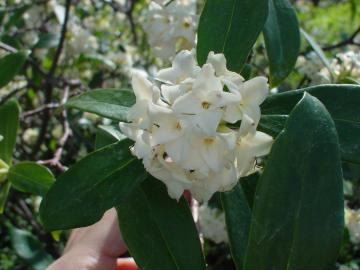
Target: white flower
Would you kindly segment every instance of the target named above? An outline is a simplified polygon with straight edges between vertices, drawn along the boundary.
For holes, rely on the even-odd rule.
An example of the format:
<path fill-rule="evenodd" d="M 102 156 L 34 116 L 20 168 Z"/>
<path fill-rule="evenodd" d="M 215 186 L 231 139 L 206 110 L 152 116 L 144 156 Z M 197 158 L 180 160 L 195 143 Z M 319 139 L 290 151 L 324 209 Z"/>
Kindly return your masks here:
<path fill-rule="evenodd" d="M 172 67 L 158 71 L 157 80 L 163 84 L 159 88 L 139 73 L 133 75 L 132 84 L 136 99 L 136 103 L 130 108 L 128 116 L 129 123 L 120 123 L 120 127 L 123 133 L 135 142 L 131 150 L 134 155 L 143 161 L 145 169 L 152 175 L 163 182 L 167 187 L 169 195 L 177 200 L 185 190 L 190 190 L 194 198 L 200 201 L 208 201 L 216 191 L 228 191 L 238 182 L 238 178 L 254 172 L 256 159 L 269 153 L 273 140 L 269 135 L 256 131 L 260 116 L 260 105 L 265 98 L 268 91 L 266 78 L 259 77 L 244 83 L 242 76 L 227 70 L 224 55 L 210 53 L 208 62 L 200 69 L 195 60 L 194 51 L 182 51 L 175 57 Z M 227 120 L 232 109 L 240 112 L 234 116 L 242 122 L 238 130 L 231 129 L 225 125 L 234 122 Z"/>
<path fill-rule="evenodd" d="M 223 115 L 222 107 L 231 104 L 235 104 L 240 101 L 240 96 L 231 93 L 223 92 L 223 86 L 219 78 L 215 76 L 215 69 L 209 64 L 205 64 L 194 81 L 192 91 L 185 94 L 176 100 L 173 105 L 173 109 L 177 114 L 190 118 L 193 123 L 208 135 L 213 135 L 215 132 Z"/>
<path fill-rule="evenodd" d="M 350 265 L 340 265 L 338 269 L 339 270 L 359 270 L 359 268 L 356 263 L 357 262 L 354 262 L 350 263 Z"/>
<path fill-rule="evenodd" d="M 218 244 L 223 243 L 221 242 L 228 243 L 228 236 L 226 228 L 225 218 L 225 214 L 218 209 L 209 207 L 207 204 L 204 204 L 199 207 L 199 229 L 201 234 L 206 238 Z"/>
<path fill-rule="evenodd" d="M 348 229 L 350 236 L 350 241 L 354 243 L 355 244 L 360 244 L 360 210 L 353 210 L 347 207 L 345 209 L 345 224 Z"/>
<path fill-rule="evenodd" d="M 74 22 L 70 22 L 68 27 L 67 36 L 66 34 L 67 40 L 67 51 L 72 55 L 78 55 L 84 53 L 93 53 L 97 50 L 99 46 L 95 36 L 92 35 L 88 30 L 84 28 L 79 24 Z"/>
<path fill-rule="evenodd" d="M 167 59 L 175 55 L 176 51 L 179 49 L 189 49 L 194 47 L 195 43 L 195 30 L 197 23 L 197 17 L 195 14 L 195 5 L 184 3 L 184 1 L 174 1 L 166 6 L 159 5 L 158 3 L 152 2 L 150 4 L 149 10 L 146 17 L 147 17 L 144 28 L 148 36 L 148 42 L 153 48 L 155 55 L 163 59 Z"/>
<path fill-rule="evenodd" d="M 236 162 L 237 166 L 238 176 L 245 176 L 254 172 L 255 168 L 256 158 L 261 157 L 267 155 L 270 151 L 271 147 L 273 143 L 273 138 L 270 136 L 262 132 L 257 131 L 254 133 L 250 132 L 244 136 L 239 137 L 236 143 Z"/>
<path fill-rule="evenodd" d="M 29 144 L 34 144 L 36 141 L 39 134 L 39 130 L 34 128 L 29 128 L 25 130 L 22 137 L 25 142 Z"/>
<path fill-rule="evenodd" d="M 252 79 L 241 84 L 236 88 L 229 88 L 231 92 L 236 93 L 242 99 L 238 104 L 232 105 L 226 107 L 224 117 L 225 121 L 231 123 L 235 123 L 240 120 L 242 120 L 240 131 L 243 135 L 251 126 L 255 130 L 257 126 L 260 119 L 261 114 L 260 109 L 260 104 L 264 101 L 267 96 L 269 91 L 268 88 L 267 79 L 264 77 L 256 77 Z"/>
<path fill-rule="evenodd" d="M 149 113 L 149 106 L 154 103 L 158 103 L 160 96 L 160 91 L 157 87 L 152 85 L 149 81 L 138 73 L 133 73 L 132 84 L 133 88 L 136 98 L 136 102 L 134 106 L 130 110 L 128 115 L 128 119 L 133 122 L 137 123 L 141 128 L 150 128 L 151 125 L 148 113 Z"/>
<path fill-rule="evenodd" d="M 237 85 L 241 85 L 241 84 L 244 80 L 244 78 L 239 74 L 235 72 L 229 71 L 226 66 L 226 59 L 224 55 L 222 54 L 215 54 L 214 52 L 210 52 L 207 59 L 207 63 L 210 63 L 214 68 L 217 76 L 219 76 L 225 83 L 229 87 L 233 86 L 233 87 L 237 88 Z"/>

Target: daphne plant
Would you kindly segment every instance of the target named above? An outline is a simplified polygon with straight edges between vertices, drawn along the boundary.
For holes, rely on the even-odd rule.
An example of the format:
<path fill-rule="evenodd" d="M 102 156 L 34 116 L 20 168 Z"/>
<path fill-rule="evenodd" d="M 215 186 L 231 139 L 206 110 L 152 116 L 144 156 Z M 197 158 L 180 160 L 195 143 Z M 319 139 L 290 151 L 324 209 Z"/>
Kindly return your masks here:
<path fill-rule="evenodd" d="M 226 1 L 208 0 L 200 17 L 196 50 L 179 52 L 172 60 L 172 66 L 160 70 L 153 80 L 134 72 L 132 79 L 132 89 L 100 89 L 87 92 L 71 99 L 65 106 L 100 115 L 113 120 L 116 125 L 98 128 L 96 150 L 81 160 L 60 176 L 42 201 L 40 212 L 45 229 L 52 231 L 87 226 L 98 221 L 107 209 L 116 207 L 122 233 L 131 254 L 141 269 L 185 270 L 192 269 L 197 270 L 206 269 L 202 248 L 189 206 L 182 193 L 187 189 L 196 200 L 206 202 L 218 191 L 225 215 L 228 238 L 232 256 L 237 269 L 253 270 L 290 269 L 326 270 L 334 267 L 344 231 L 344 205 L 342 183 L 342 163 L 360 163 L 359 126 L 360 87 L 355 85 L 323 85 L 269 95 L 268 79 L 264 77 L 249 78 L 250 53 L 259 35 L 263 31 L 267 53 L 270 63 L 270 86 L 274 87 L 284 80 L 294 67 L 300 45 L 300 33 L 295 13 L 287 0 L 232 0 Z M 249 180 L 254 189 L 249 189 Z M 225 15 L 219 16 L 220 9 Z"/>

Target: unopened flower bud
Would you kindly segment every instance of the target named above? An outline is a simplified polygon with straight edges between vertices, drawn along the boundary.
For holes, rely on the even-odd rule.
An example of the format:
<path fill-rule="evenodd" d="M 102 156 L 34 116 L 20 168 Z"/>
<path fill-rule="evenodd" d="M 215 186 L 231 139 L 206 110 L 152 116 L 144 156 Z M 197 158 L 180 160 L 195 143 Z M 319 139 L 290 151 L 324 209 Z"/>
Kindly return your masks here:
<path fill-rule="evenodd" d="M 2 183 L 6 178 L 8 173 L 9 167 L 1 158 L 0 161 L 0 183 Z"/>

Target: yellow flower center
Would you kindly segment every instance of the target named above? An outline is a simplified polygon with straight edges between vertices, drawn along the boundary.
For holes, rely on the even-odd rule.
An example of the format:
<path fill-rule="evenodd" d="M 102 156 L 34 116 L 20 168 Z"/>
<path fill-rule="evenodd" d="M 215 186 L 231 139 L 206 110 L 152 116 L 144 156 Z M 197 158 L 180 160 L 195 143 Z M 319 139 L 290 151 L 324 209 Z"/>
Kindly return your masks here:
<path fill-rule="evenodd" d="M 204 101 L 205 102 L 202 102 L 201 106 L 202 104 L 203 109 L 209 109 L 209 108 L 211 104 L 208 102 Z"/>
<path fill-rule="evenodd" d="M 204 143 L 204 144 L 208 145 L 212 145 L 210 144 L 214 143 L 215 139 L 214 141 L 214 138 L 210 137 L 205 138 L 203 139 Z"/>

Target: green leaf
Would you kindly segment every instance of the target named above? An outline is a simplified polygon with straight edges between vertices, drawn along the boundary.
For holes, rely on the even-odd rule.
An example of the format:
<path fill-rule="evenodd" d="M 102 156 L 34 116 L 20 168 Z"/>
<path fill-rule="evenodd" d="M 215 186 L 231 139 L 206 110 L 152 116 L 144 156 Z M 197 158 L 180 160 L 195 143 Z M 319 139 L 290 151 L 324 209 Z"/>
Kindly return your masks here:
<path fill-rule="evenodd" d="M 144 169 L 141 162 L 131 155 L 129 148 L 133 143 L 129 140 L 122 140 L 93 152 L 81 160 L 60 176 L 44 198 L 40 208 L 40 214 L 44 225 L 47 230 L 60 230 L 91 225 L 100 219 L 104 212 L 127 198 L 132 191 L 145 177 Z"/>
<path fill-rule="evenodd" d="M 342 159 L 346 161 L 358 163 L 360 162 L 360 109 L 360 85 L 322 85 L 313 87 L 286 92 L 268 97 L 262 105 L 262 109 L 263 117 L 260 123 L 260 127 L 266 126 L 265 129 L 272 129 L 271 122 L 269 125 L 269 121 L 277 122 L 276 129 L 273 129 L 273 135 L 280 130 L 281 118 L 289 114 L 290 112 L 302 97 L 304 92 L 307 92 L 319 99 L 325 106 L 330 113 L 335 122 L 338 131 L 341 149 Z"/>
<path fill-rule="evenodd" d="M 15 10 L 11 16 L 10 16 L 8 20 L 4 26 L 5 31 L 6 30 L 9 30 L 11 26 L 17 25 L 22 18 L 23 14 L 30 8 L 31 8 L 31 5 L 25 5 L 21 7 L 16 9 Z"/>
<path fill-rule="evenodd" d="M 3 183 L 0 183 L 0 213 L 1 215 L 4 211 L 5 206 L 10 189 L 11 185 L 9 181 L 7 181 Z"/>
<path fill-rule="evenodd" d="M 240 180 L 241 188 L 243 191 L 247 200 L 249 206 L 252 210 L 254 198 L 255 197 L 255 193 L 258 182 L 259 176 L 260 178 L 260 173 L 254 173 L 248 176 L 244 177 L 243 176 Z"/>
<path fill-rule="evenodd" d="M 124 139 L 126 138 L 120 131 L 119 129 L 113 126 L 109 125 L 110 126 L 99 126 L 97 129 L 96 133 L 95 148 L 98 149 L 105 146 Z"/>
<path fill-rule="evenodd" d="M 17 36 L 9 35 L 10 34 L 5 34 L 1 36 L 1 41 L 7 45 L 8 45 L 17 49 L 19 50 L 24 47 L 23 46 L 21 42 L 21 37 Z"/>
<path fill-rule="evenodd" d="M 233 260 L 238 270 L 243 269 L 242 267 L 248 239 L 250 225 L 251 215 L 251 210 L 249 204 L 247 200 L 244 192 L 240 184 L 237 184 L 231 191 L 227 192 L 221 193 L 221 198 L 222 204 L 225 214 L 227 230 L 229 238 L 230 244 L 230 248 Z"/>
<path fill-rule="evenodd" d="M 267 55 L 269 59 L 270 69 L 270 84 L 273 86 L 277 86 L 290 74 L 294 67 L 300 50 L 300 36 L 299 25 L 296 14 L 291 4 L 288 0 L 269 0 L 269 14 L 263 31 Z"/>
<path fill-rule="evenodd" d="M 258 128 L 259 130 L 268 134 L 274 137 L 276 137 L 283 129 L 286 122 L 288 118 L 288 115 L 267 115 L 265 114 L 261 116 L 261 117 Z"/>
<path fill-rule="evenodd" d="M 12 53 L 7 55 L 0 59 L 0 88 L 1 88 L 8 84 L 13 78 L 21 69 L 26 60 L 27 56 L 27 53 L 22 52 L 18 52 L 16 53 Z"/>
<path fill-rule="evenodd" d="M 188 205 L 185 199 L 182 197 L 179 202 L 170 198 L 165 187 L 159 180 L 149 177 L 131 195 L 129 199 L 120 204 L 116 207 L 118 212 L 119 222 L 123 236 L 130 253 L 134 258 L 140 269 L 155 270 L 205 270 L 206 268 L 197 231 Z"/>
<path fill-rule="evenodd" d="M 4 136 L 0 143 L 0 157 L 3 161 L 9 165 L 11 164 L 12 160 L 13 151 L 15 146 L 17 134 L 19 123 L 19 116 L 20 110 L 19 106 L 17 102 L 12 100 L 5 103 L 4 105 L 0 106 L 0 135 Z"/>
<path fill-rule="evenodd" d="M 125 121 L 127 116 L 128 109 L 135 103 L 135 96 L 132 91 L 117 89 L 96 89 L 98 90 L 93 90 L 80 95 L 72 99 L 66 103 L 66 106 L 70 108 L 75 108 L 80 110 L 97 114 L 104 117 L 120 121 Z"/>
<path fill-rule="evenodd" d="M 61 36 L 57 33 L 44 33 L 40 35 L 39 40 L 34 47 L 34 48 L 39 49 L 44 49 L 53 48 L 57 46 L 58 46 L 60 37 Z"/>
<path fill-rule="evenodd" d="M 334 266 L 341 242 L 344 229 L 344 208 L 341 165 L 338 140 L 334 123 L 326 109 L 319 100 L 306 93 L 303 98 L 291 113 L 284 130 L 278 137 L 273 146 L 264 171 L 259 180 L 254 203 L 248 246 L 245 259 L 245 270 L 305 270 L 327 270 Z"/>
<path fill-rule="evenodd" d="M 37 195 L 44 196 L 47 192 L 53 183 L 54 183 L 55 179 L 53 175 L 49 169 L 39 164 L 32 162 L 20 162 L 10 168 L 8 175 L 9 180 L 15 188 L 21 191 L 26 192 Z"/>
<path fill-rule="evenodd" d="M 30 232 L 12 227 L 10 229 L 10 238 L 13 248 L 17 254 L 25 263 L 29 268 L 29 269 L 40 270 L 46 269 L 53 261 L 52 257 L 45 251 L 41 242 L 33 235 Z"/>
<path fill-rule="evenodd" d="M 321 61 L 328 70 L 333 78 L 333 71 L 329 61 L 328 60 L 320 46 L 317 43 L 304 29 L 300 29 L 300 31 L 301 33 L 310 45 L 316 54 L 317 54 Z"/>
<path fill-rule="evenodd" d="M 213 51 L 216 53 L 224 53 L 227 60 L 227 65 L 229 69 L 236 72 L 240 72 L 252 48 L 264 26 L 268 13 L 268 0 L 207 0 L 199 21 L 198 33 L 197 56 L 198 62 L 201 66 L 205 63 L 209 52 Z"/>

